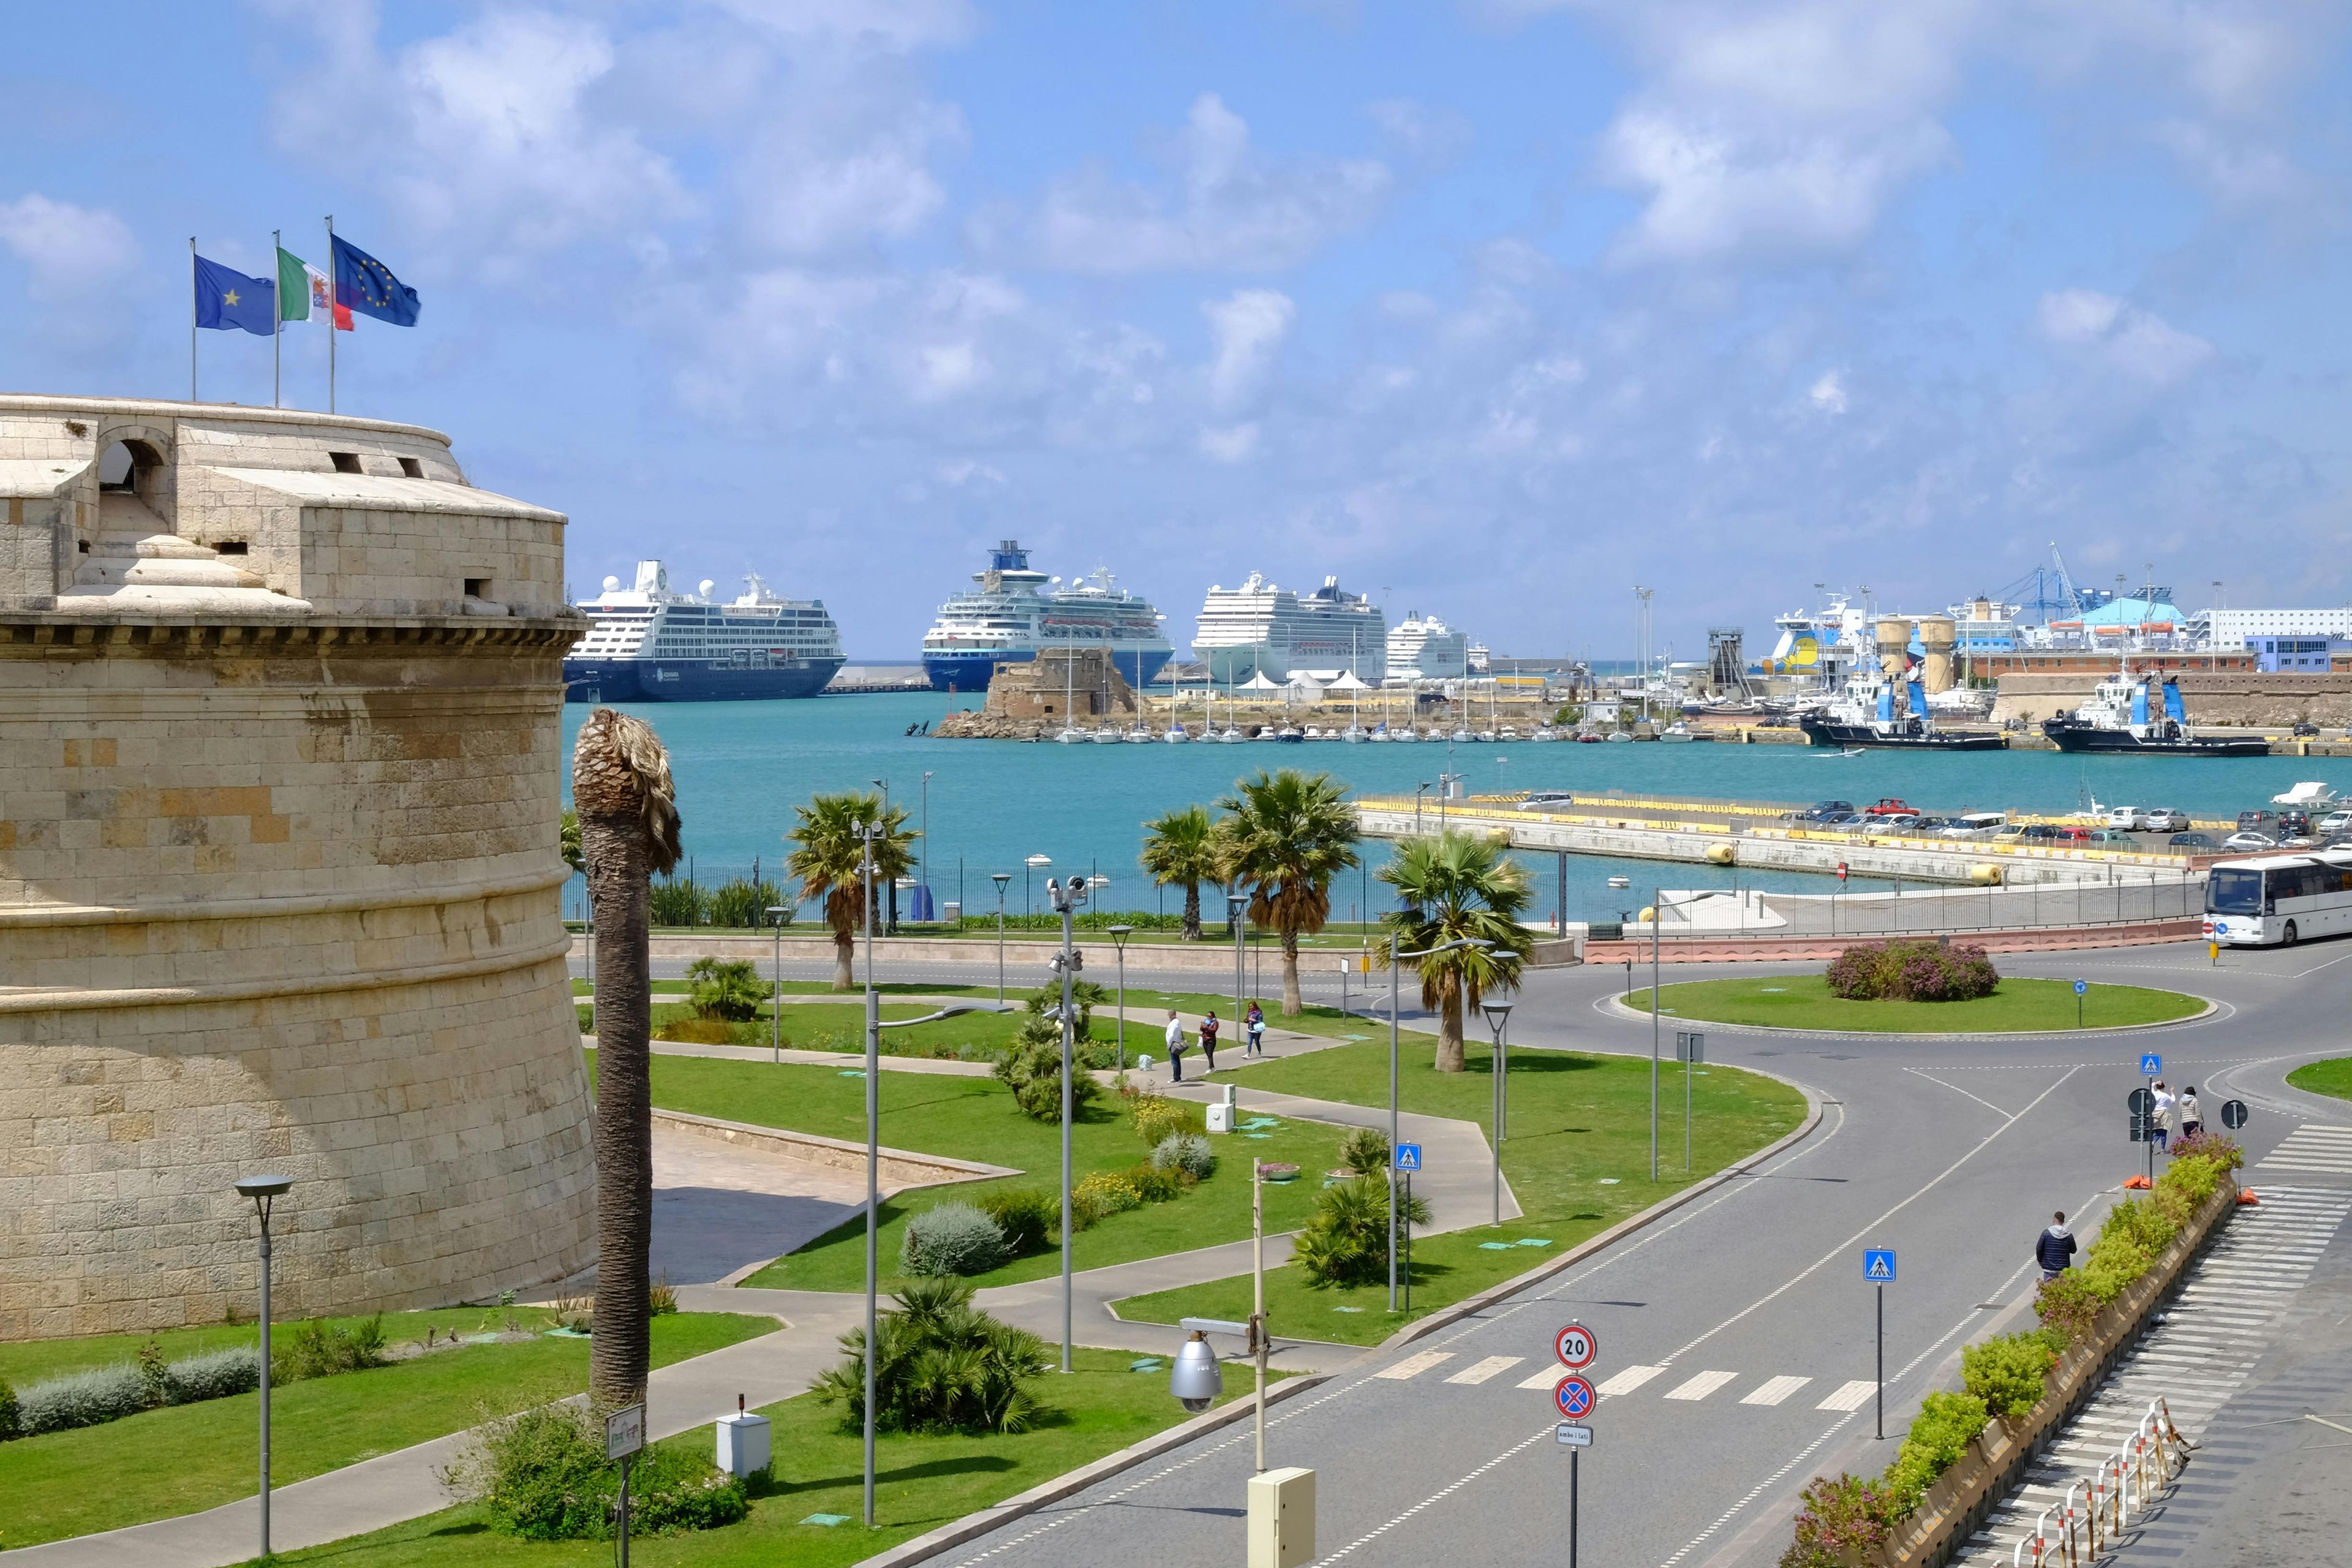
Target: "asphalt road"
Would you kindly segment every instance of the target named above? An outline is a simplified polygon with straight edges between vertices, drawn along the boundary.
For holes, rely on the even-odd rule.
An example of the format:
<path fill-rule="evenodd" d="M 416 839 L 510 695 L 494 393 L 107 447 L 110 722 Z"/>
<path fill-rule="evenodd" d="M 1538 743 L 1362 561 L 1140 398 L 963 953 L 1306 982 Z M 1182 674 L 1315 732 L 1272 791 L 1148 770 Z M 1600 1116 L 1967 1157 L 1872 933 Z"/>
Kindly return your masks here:
<path fill-rule="evenodd" d="M 1550 1564 L 1567 1560 L 1569 1455 L 1553 1442 L 1551 1335 L 1573 1317 L 1599 1338 L 1597 1446 L 1581 1458 L 1580 1554 L 1610 1564 L 1769 1564 L 1782 1548 L 1796 1489 L 1816 1472 L 1884 1466 L 1920 1395 L 1954 1376 L 1958 1346 L 2031 1289 L 2030 1247 L 2054 1207 L 2090 1230 L 2142 1151 L 2126 1141 L 2126 1103 L 2143 1048 L 2163 1053 L 2168 1079 L 2197 1083 L 2210 1116 L 2231 1089 L 2256 1107 L 2243 1135 L 2257 1158 L 2323 1105 L 2279 1081 L 2294 1062 L 2340 1051 L 2352 943 L 2204 960 L 2202 946 L 2006 959 L 2009 972 L 2175 986 L 2221 1004 L 2207 1020 L 2161 1030 L 2032 1039 L 1812 1037 L 1708 1029 L 1709 1059 L 1781 1075 L 1823 1102 L 1814 1134 L 1635 1237 L 1465 1321 L 1359 1365 L 1276 1408 L 1268 1462 L 1318 1470 L 1318 1563 Z M 942 1563 L 1226 1564 L 1242 1560 L 1250 1429 L 1245 1423 L 1198 1440 L 939 1559 Z M 1515 1045 L 1646 1052 L 1649 1025 L 1611 1012 L 1617 971 L 1538 973 L 1511 1023 Z M 1885 1295 L 1886 1441 L 1874 1436 L 1874 1291 L 1861 1277 L 1864 1247 L 1895 1248 L 1899 1276 Z M 1670 1165 L 1678 1144 L 1668 1118 L 1663 1142 Z"/>

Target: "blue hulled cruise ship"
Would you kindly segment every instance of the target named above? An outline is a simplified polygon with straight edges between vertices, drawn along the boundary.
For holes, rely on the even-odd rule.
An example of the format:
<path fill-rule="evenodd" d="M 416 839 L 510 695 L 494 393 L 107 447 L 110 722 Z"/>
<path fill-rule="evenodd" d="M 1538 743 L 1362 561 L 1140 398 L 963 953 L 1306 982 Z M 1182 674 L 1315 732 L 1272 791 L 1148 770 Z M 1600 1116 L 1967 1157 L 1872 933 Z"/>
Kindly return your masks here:
<path fill-rule="evenodd" d="M 1008 538 L 990 552 L 988 567 L 973 576 L 975 588 L 947 600 L 923 642 L 923 665 L 934 690 L 982 692 L 997 666 L 1032 660 L 1045 648 L 1108 648 L 1122 677 L 1138 688 L 1150 681 L 1172 656 L 1172 647 L 1160 627 L 1162 617 L 1146 598 L 1120 590 L 1106 568 L 1067 584 L 1030 568 L 1027 552 Z"/>
<path fill-rule="evenodd" d="M 605 577 L 601 595 L 578 606 L 592 618 L 593 629 L 562 662 L 567 700 L 604 702 L 760 700 L 806 697 L 822 691 L 845 661 L 837 628 L 821 601 L 779 599 L 755 574 L 747 577 L 747 593 L 726 604 L 709 597 L 715 584 L 706 579 L 697 594 L 673 593 L 662 562 L 639 562 L 633 587 L 623 589 L 618 577 Z"/>

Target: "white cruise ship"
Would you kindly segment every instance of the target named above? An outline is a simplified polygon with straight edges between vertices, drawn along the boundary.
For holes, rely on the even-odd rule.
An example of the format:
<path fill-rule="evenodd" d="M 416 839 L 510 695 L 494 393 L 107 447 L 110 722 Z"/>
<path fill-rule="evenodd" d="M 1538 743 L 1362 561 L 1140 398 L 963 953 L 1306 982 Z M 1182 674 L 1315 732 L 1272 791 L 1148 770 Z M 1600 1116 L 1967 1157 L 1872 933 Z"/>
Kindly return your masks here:
<path fill-rule="evenodd" d="M 954 595 L 942 605 L 923 643 L 923 666 L 934 690 L 984 692 L 998 666 L 1032 660 L 1046 648 L 1107 648 L 1124 679 L 1139 689 L 1155 677 L 1174 652 L 1160 627 L 1161 616 L 1146 598 L 1121 589 L 1105 567 L 1066 585 L 1032 568 L 1018 541 L 1006 539 L 990 552 L 988 568 L 972 575 L 974 589 Z"/>
<path fill-rule="evenodd" d="M 1304 595 L 1279 587 L 1254 572 L 1238 589 L 1213 586 L 1206 597 L 1192 647 L 1216 683 L 1235 684 L 1260 674 L 1276 682 L 1299 672 L 1328 681 L 1348 671 L 1370 684 L 1379 684 L 1386 672 L 1388 640 L 1383 611 L 1365 596 L 1343 592 L 1335 577 L 1327 577 L 1320 588 Z"/>
<path fill-rule="evenodd" d="M 1467 678 L 1469 640 L 1466 634 L 1454 630 L 1434 616 L 1424 617 L 1416 609 L 1387 634 L 1386 679 L 1392 682 L 1452 680 Z"/>
<path fill-rule="evenodd" d="M 642 700 L 737 700 L 806 697 L 822 690 L 845 661 L 837 628 L 821 601 L 788 600 L 771 594 L 757 574 L 747 575 L 747 592 L 723 605 L 709 597 L 716 583 L 705 579 L 694 594 L 672 593 L 663 563 L 646 560 L 637 564 L 633 586 L 624 590 L 617 577 L 605 577 L 600 596 L 579 605 L 593 622 L 591 631 L 562 662 L 567 700 L 621 702 Z"/>

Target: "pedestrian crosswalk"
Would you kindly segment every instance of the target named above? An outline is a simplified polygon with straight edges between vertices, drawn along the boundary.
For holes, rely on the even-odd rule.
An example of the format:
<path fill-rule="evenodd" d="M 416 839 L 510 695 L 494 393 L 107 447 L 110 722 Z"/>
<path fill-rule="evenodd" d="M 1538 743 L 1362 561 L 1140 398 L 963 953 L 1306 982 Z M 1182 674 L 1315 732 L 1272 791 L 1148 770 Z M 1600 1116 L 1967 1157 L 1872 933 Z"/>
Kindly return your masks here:
<path fill-rule="evenodd" d="M 2257 1172 L 2278 1172 L 2352 1175 L 2352 1127 L 2307 1122 L 2297 1127 L 2271 1153 L 2254 1165 Z"/>
<path fill-rule="evenodd" d="M 2340 1189 L 2264 1185 L 2259 1206 L 2239 1210 L 2207 1253 L 2189 1272 L 2178 1298 L 2025 1474 L 2019 1487 L 1994 1510 L 1953 1562 L 1962 1568 L 1990 1568 L 2010 1563 L 2042 1513 L 2130 1437 L 2152 1401 L 2162 1398 L 2176 1426 L 2195 1442 L 2214 1415 L 2242 1385 L 2279 1331 L 2294 1299 L 2352 1208 L 2352 1193 Z M 2192 1457 L 2187 1475 L 2193 1479 L 2200 1462 Z"/>
<path fill-rule="evenodd" d="M 1800 1408 L 1806 1403 L 1795 1397 L 1818 1381 L 1811 1376 L 1787 1373 L 1765 1376 L 1749 1387 L 1739 1372 L 1710 1369 L 1699 1371 L 1664 1390 L 1662 1398 L 1685 1404 L 1707 1402 L 1737 1385 L 1736 1404 L 1770 1408 L 1795 1401 Z M 1604 1399 L 1629 1396 L 1668 1371 L 1664 1365 L 1639 1364 L 1622 1368 L 1597 1384 L 1597 1391 Z M 1517 1369 L 1528 1358 L 1496 1355 L 1465 1365 L 1441 1379 L 1448 1384 L 1482 1385 Z M 1851 1412 L 1868 1403 L 1878 1385 L 1870 1379 L 1844 1381 L 1810 1408 L 1824 1411 Z M 1423 1352 L 1373 1373 L 1375 1377 L 1408 1382 L 1456 1358 L 1449 1352 Z M 1567 1373 L 1561 1366 L 1544 1361 L 1510 1386 L 1519 1391 L 1550 1391 Z"/>

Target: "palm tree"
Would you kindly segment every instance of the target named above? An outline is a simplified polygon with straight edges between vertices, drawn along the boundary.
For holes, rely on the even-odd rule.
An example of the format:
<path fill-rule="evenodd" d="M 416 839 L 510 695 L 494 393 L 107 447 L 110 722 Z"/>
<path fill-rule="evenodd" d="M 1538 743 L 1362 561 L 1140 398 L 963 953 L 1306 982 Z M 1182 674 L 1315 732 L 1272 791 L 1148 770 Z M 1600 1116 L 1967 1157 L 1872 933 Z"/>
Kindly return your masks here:
<path fill-rule="evenodd" d="M 807 805 L 793 807 L 797 823 L 785 840 L 797 846 L 787 857 L 787 872 L 802 880 L 802 900 L 821 902 L 835 945 L 835 990 L 848 990 L 854 986 L 853 961 L 856 937 L 861 923 L 865 842 L 861 833 L 871 826 L 880 829 L 874 841 L 874 882 L 877 893 L 911 869 L 914 834 L 905 829 L 908 815 L 901 805 L 885 807 L 879 795 L 850 792 L 814 796 Z"/>
<path fill-rule="evenodd" d="M 1236 793 L 1217 802 L 1227 816 L 1219 825 L 1227 876 L 1237 890 L 1247 889 L 1249 920 L 1279 931 L 1283 955 L 1284 1014 L 1295 1015 L 1303 1010 L 1297 964 L 1299 933 L 1321 931 L 1329 915 L 1328 886 L 1334 875 L 1359 863 L 1353 846 L 1360 837 L 1357 818 L 1344 799 L 1344 787 L 1326 773 L 1311 775 L 1287 769 L 1237 783 Z"/>
<path fill-rule="evenodd" d="M 652 728 L 635 717 L 600 707 L 583 722 L 575 745 L 572 790 L 599 944 L 593 1013 L 599 1034 L 595 1130 L 599 1252 L 591 1352 L 591 1400 L 600 1407 L 615 1408 L 642 1399 L 649 1371 L 651 1182 L 649 1057 L 650 1013 L 648 886 L 652 874 L 672 870 L 680 855 L 679 823 L 666 751 Z"/>
<path fill-rule="evenodd" d="M 1535 939 L 1518 921 L 1533 897 L 1528 873 L 1489 837 L 1450 829 L 1436 837 L 1404 840 L 1378 878 L 1397 889 L 1405 907 L 1381 917 L 1387 934 L 1375 947 L 1375 962 L 1386 962 L 1391 951 L 1424 952 L 1465 938 L 1486 942 L 1487 949 L 1463 948 L 1405 962 L 1421 978 L 1423 1004 L 1439 1012 L 1440 1035 L 1434 1064 L 1438 1071 L 1465 1071 L 1463 1030 L 1465 1007 L 1475 1008 L 1486 991 L 1516 989 Z"/>
<path fill-rule="evenodd" d="M 1207 809 L 1196 805 L 1171 811 L 1143 824 L 1146 835 L 1140 858 L 1142 866 L 1157 885 L 1183 887 L 1185 899 L 1180 941 L 1195 942 L 1201 939 L 1200 884 L 1224 880 L 1221 845 Z"/>

